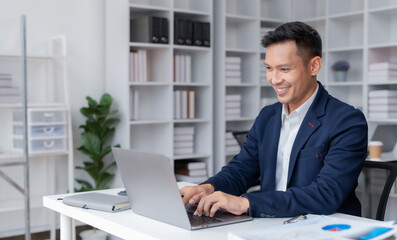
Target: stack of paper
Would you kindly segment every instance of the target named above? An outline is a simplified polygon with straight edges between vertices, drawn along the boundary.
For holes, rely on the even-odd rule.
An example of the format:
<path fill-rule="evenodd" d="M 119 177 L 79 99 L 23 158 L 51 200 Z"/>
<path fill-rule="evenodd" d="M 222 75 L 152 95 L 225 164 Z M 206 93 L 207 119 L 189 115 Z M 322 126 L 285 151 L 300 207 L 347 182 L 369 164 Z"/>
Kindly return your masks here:
<path fill-rule="evenodd" d="M 373 91 L 369 91 L 369 101 L 368 99 L 369 105 L 368 111 L 370 119 L 371 118 L 397 118 L 397 90 L 371 90 Z"/>
<path fill-rule="evenodd" d="M 192 56 L 188 55 L 175 54 L 174 57 L 174 74 L 173 81 L 178 83 L 183 82 L 183 83 L 187 83 L 191 82 L 191 57 Z"/>
<path fill-rule="evenodd" d="M 13 87 L 12 86 L 12 75 L 7 73 L 0 73 L 0 103 L 14 103 L 21 102 L 21 97 L 19 88 Z"/>
<path fill-rule="evenodd" d="M 195 160 L 177 160 L 174 165 L 175 171 L 175 176 L 177 180 L 177 181 L 181 181 L 193 183 L 200 183 L 208 179 L 206 162 L 199 161 Z"/>
<path fill-rule="evenodd" d="M 233 119 L 240 118 L 241 116 L 241 95 L 239 94 L 228 94 L 230 95 L 226 95 L 225 114 L 226 119 Z"/>
<path fill-rule="evenodd" d="M 174 130 L 174 155 L 176 155 L 193 154 L 194 150 L 194 136 L 195 130 L 193 126 L 190 127 L 175 127 Z"/>
<path fill-rule="evenodd" d="M 234 57 L 228 56 L 227 58 L 226 56 L 225 71 L 225 83 L 233 84 L 237 84 L 242 82 L 241 79 L 241 57 Z"/>
<path fill-rule="evenodd" d="M 369 64 L 369 70 L 368 74 L 370 83 L 371 82 L 377 82 L 388 81 L 397 80 L 397 63 L 385 62 L 379 62 L 377 63 L 373 63 Z"/>
<path fill-rule="evenodd" d="M 240 146 L 235 138 L 232 133 L 233 132 L 226 132 L 225 137 L 225 145 L 226 153 L 229 154 L 234 154 L 238 153 L 241 149 Z"/>

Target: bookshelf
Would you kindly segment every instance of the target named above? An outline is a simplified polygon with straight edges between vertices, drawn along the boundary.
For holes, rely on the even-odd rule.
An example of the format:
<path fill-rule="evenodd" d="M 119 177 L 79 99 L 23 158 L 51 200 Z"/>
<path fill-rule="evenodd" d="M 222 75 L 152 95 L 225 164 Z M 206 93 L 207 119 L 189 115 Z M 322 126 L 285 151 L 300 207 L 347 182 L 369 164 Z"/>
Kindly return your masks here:
<path fill-rule="evenodd" d="M 27 121 L 29 152 L 28 166 L 23 162 L 25 154 L 22 149 L 23 133 L 23 123 L 22 119 L 23 113 L 22 96 L 19 100 L 9 102 L 4 98 L 5 102 L 0 102 L 0 131 L 4 140 L 0 144 L 0 171 L 13 181 L 22 187 L 24 177 L 30 176 L 29 180 L 30 188 L 29 193 L 22 194 L 7 181 L 2 173 L 0 187 L 4 193 L 0 198 L 0 237 L 22 234 L 27 217 L 24 213 L 25 207 L 24 199 L 29 199 L 30 215 L 36 221 L 30 221 L 30 228 L 31 232 L 45 231 L 51 229 L 53 238 L 55 238 L 56 219 L 54 214 L 43 208 L 41 203 L 43 195 L 54 194 L 74 190 L 74 166 L 72 132 L 69 98 L 69 84 L 68 80 L 66 38 L 65 36 L 56 36 L 40 44 L 48 45 L 48 49 L 39 49 L 46 53 L 33 55 L 29 53 L 26 57 L 27 67 Z M 23 74 L 21 70 L 22 54 L 11 52 L 0 52 L 0 72 L 3 77 L 8 75 L 13 88 L 17 88 L 18 95 L 21 95 L 23 84 Z M 2 94 L 8 98 L 7 87 L 2 86 Z M 28 173 L 24 173 L 23 167 L 28 167 Z M 6 51 L 11 49 L 1 50 Z"/>
<path fill-rule="evenodd" d="M 191 0 L 158 1 L 138 0 L 127 0 L 117 1 L 107 0 L 106 8 L 106 89 L 115 99 L 115 103 L 121 114 L 121 120 L 116 130 L 115 141 L 120 143 L 122 147 L 138 150 L 163 154 L 170 158 L 172 163 L 185 159 L 206 162 L 208 176 L 213 174 L 213 133 L 213 102 L 212 98 L 213 88 L 213 50 L 212 45 L 213 11 L 212 0 L 197 1 Z M 161 44 L 157 43 L 130 42 L 130 34 L 137 34 L 137 30 L 130 27 L 130 20 L 142 16 L 160 17 L 168 19 L 168 43 Z M 193 21 L 210 23 L 210 47 L 174 44 L 174 19 L 187 19 Z M 130 82 L 130 76 L 132 72 L 129 57 L 130 51 L 139 51 L 140 49 L 146 52 L 147 81 L 141 82 Z M 194 128 L 193 151 L 183 154 L 176 154 L 174 131 L 180 128 Z M 173 95 L 177 92 L 194 92 L 193 114 L 188 117 L 175 117 L 176 106 L 185 105 Z M 189 56 L 190 61 L 181 63 L 175 63 L 174 55 Z M 175 81 L 175 75 L 188 76 L 186 72 L 191 72 L 187 80 Z M 176 65 L 181 71 L 174 71 Z"/>

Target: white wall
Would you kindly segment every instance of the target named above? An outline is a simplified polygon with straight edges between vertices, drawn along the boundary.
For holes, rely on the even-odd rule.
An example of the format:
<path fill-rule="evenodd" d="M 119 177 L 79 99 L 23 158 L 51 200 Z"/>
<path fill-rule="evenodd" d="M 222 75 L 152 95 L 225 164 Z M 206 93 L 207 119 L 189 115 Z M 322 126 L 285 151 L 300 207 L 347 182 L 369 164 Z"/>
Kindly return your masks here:
<path fill-rule="evenodd" d="M 68 54 L 67 63 L 69 70 L 69 80 L 73 130 L 74 149 L 80 145 L 79 131 L 78 127 L 84 120 L 79 111 L 80 107 L 86 104 L 85 97 L 89 95 L 97 99 L 104 93 L 105 63 L 104 35 L 105 27 L 104 0 L 0 0 L 0 53 L 20 52 L 20 40 L 18 39 L 20 35 L 19 22 L 20 15 L 25 14 L 27 18 L 27 38 L 28 54 L 43 54 L 47 53 L 46 44 L 50 37 L 58 35 L 65 35 L 67 39 L 67 46 Z M 23 219 L 10 218 L 14 220 L 6 222 L 10 226 L 1 226 L 0 232 L 0 236 L 4 235 L 3 229 L 7 229 L 11 231 L 19 226 L 23 226 Z M 57 183 L 59 191 L 63 191 L 67 185 L 66 179 L 62 179 Z M 78 151 L 75 151 L 75 164 L 80 165 L 82 156 Z M 58 169 L 58 174 L 66 174 L 66 157 L 64 163 Z M 79 177 L 85 174 L 80 171 L 75 171 L 75 177 Z M 0 191 L 4 192 L 4 183 L 0 185 Z M 32 221 L 35 221 L 35 217 L 32 217 Z M 33 188 L 31 192 L 36 192 Z M 1 219 L 5 216 L 1 214 Z"/>

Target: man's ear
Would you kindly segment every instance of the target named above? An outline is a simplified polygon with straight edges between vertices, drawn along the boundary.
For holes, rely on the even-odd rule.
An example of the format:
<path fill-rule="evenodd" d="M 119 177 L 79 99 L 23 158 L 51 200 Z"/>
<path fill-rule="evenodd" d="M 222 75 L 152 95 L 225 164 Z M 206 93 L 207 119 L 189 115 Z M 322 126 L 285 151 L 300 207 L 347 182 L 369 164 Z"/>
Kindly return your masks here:
<path fill-rule="evenodd" d="M 322 65 L 322 58 L 318 56 L 317 56 L 313 58 L 309 61 L 309 66 L 308 66 L 309 71 L 312 76 L 316 76 L 320 70 Z"/>

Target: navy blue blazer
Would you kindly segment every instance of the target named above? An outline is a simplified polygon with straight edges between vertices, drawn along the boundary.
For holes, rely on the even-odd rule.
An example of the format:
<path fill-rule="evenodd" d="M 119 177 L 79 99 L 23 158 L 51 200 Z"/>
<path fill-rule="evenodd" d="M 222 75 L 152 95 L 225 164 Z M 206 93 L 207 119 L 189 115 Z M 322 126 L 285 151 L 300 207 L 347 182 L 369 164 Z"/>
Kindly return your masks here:
<path fill-rule="evenodd" d="M 275 191 L 275 179 L 277 154 L 281 123 L 282 103 L 277 103 L 264 107 L 256 119 L 239 154 L 234 157 L 220 172 L 205 182 L 213 185 L 216 191 L 221 191 L 235 195 L 243 195 L 248 198 L 250 205 L 250 215 L 256 217 L 287 217 L 310 213 L 319 214 L 330 214 L 338 212 L 361 216 L 361 205 L 355 194 L 358 177 L 367 155 L 367 122 L 362 112 L 345 103 L 329 95 L 319 82 L 319 90 L 302 123 L 296 137 L 291 153 L 286 191 Z M 260 175 L 261 182 L 261 191 L 256 193 L 246 193 L 247 189 L 255 183 Z"/>

